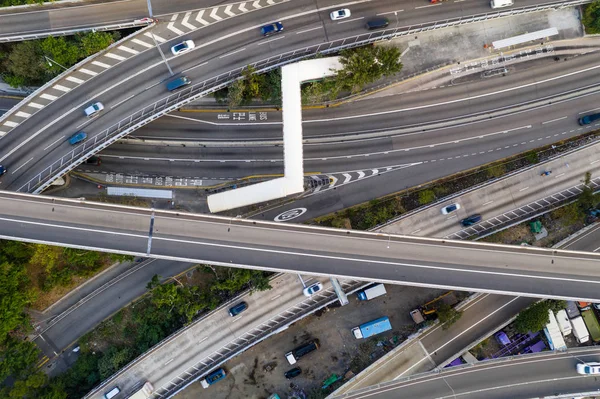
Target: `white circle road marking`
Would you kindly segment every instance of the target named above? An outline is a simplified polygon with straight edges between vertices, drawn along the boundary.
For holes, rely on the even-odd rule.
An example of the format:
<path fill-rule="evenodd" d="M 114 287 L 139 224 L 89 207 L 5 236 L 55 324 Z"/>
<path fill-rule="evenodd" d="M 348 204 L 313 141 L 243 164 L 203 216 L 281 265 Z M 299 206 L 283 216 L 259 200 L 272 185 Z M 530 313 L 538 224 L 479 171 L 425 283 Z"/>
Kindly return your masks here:
<path fill-rule="evenodd" d="M 287 221 L 298 217 L 302 215 L 307 212 L 307 208 L 296 208 L 289 210 L 282 213 L 278 215 L 274 218 L 274 221 L 279 222 Z"/>

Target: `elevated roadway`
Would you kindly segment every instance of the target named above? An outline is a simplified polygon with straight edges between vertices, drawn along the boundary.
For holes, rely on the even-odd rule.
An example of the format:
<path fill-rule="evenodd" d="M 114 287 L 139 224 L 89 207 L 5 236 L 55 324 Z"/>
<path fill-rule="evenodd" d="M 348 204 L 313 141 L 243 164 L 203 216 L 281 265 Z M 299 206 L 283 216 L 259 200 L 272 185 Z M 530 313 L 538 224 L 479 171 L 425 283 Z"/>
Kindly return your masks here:
<path fill-rule="evenodd" d="M 4 192 L 0 196 L 2 204 L 0 223 L 1 238 L 12 239 L 185 261 L 203 262 L 211 264 L 317 275 L 330 275 L 361 280 L 372 280 L 418 286 L 444 287 L 470 291 L 480 291 L 537 297 L 556 297 L 600 302 L 597 286 L 600 282 L 600 254 L 496 245 L 319 228 L 306 226 L 197 215 L 168 211 L 122 207 Z"/>
<path fill-rule="evenodd" d="M 535 397 L 575 397 L 579 393 L 587 393 L 594 396 L 600 389 L 596 376 L 587 376 L 576 374 L 576 364 L 584 362 L 600 362 L 600 349 L 593 347 L 586 348 L 570 349 L 566 352 L 543 352 L 538 354 L 506 358 L 479 363 L 473 366 L 466 365 L 418 375 L 372 387 L 363 391 L 334 397 L 338 399 L 358 399 L 362 398 L 379 399 L 414 398 L 431 399 L 435 398 L 502 399 L 506 398 L 519 399 L 527 399 Z"/>

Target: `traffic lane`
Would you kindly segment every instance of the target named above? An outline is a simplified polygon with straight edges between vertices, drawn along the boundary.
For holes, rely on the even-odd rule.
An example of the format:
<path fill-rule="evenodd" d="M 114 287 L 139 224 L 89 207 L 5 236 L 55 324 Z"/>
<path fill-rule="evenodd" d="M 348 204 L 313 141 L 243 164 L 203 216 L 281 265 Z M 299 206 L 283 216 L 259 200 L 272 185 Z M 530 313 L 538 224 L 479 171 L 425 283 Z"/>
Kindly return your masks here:
<path fill-rule="evenodd" d="M 94 292 L 83 301 L 59 315 L 59 320 L 44 331 L 43 334 L 46 339 L 50 338 L 60 352 L 66 349 L 82 336 L 93 329 L 101 322 L 118 311 L 125 305 L 130 303 L 147 292 L 147 285 L 153 275 L 159 275 L 163 279 L 186 271 L 195 266 L 193 263 L 156 259 L 131 273 L 127 273 L 104 286 L 99 290 Z"/>
<path fill-rule="evenodd" d="M 344 396 L 345 399 L 372 398 L 434 398 L 459 396 L 470 398 L 522 398 L 541 397 L 572 393 L 597 391 L 598 385 L 596 378 L 577 374 L 575 368 L 580 361 L 591 362 L 600 360 L 600 352 L 595 348 L 586 349 L 571 353 L 545 353 L 522 357 L 509 361 L 505 359 L 481 363 L 474 366 L 468 365 L 450 368 L 441 372 L 433 372 L 421 374 L 402 381 L 387 383 L 359 393 L 351 393 Z"/>
<path fill-rule="evenodd" d="M 60 8 L 42 7 L 35 7 L 17 12 L 0 14 L 0 36 L 9 36 L 79 28 L 108 25 L 123 22 L 128 22 L 148 16 L 147 2 L 142 0 L 118 0 L 93 4 L 87 3 L 83 4 L 77 3 L 70 6 L 61 4 Z"/>
<path fill-rule="evenodd" d="M 483 334 L 494 331 L 502 327 L 509 320 L 538 299 L 527 297 L 516 297 L 500 295 L 485 294 L 483 298 L 461 309 L 463 316 L 452 327 L 456 334 L 449 339 L 448 330 L 443 330 L 440 325 L 421 337 L 421 342 L 428 351 L 430 356 L 438 365 L 456 355 L 470 347 L 472 343 L 480 339 Z M 397 379 L 404 374 L 393 376 Z"/>
<path fill-rule="evenodd" d="M 596 252 L 600 251 L 599 241 L 598 236 L 600 233 L 600 223 L 595 223 L 590 229 L 583 232 L 571 238 L 560 247 L 569 250 L 577 250 L 589 252 Z"/>

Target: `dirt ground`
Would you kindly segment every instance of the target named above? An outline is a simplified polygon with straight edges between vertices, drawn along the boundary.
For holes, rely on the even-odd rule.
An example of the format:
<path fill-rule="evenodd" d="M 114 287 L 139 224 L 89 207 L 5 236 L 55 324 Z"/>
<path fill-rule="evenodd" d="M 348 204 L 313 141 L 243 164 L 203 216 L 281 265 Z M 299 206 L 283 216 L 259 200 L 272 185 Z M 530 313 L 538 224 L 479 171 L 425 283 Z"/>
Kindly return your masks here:
<path fill-rule="evenodd" d="M 179 399 L 225 398 L 232 399 L 242 398 L 255 399 L 266 398 L 274 392 L 285 398 L 297 392 L 298 397 L 313 398 L 324 398 L 325 394 L 321 389 L 322 382 L 333 374 L 342 376 L 349 370 L 358 371 L 374 361 L 403 340 L 416 329 L 409 314 L 411 310 L 439 296 L 444 291 L 431 289 L 386 285 L 387 295 L 368 301 L 358 301 L 355 295 L 349 297 L 350 302 L 347 306 L 330 308 L 297 322 L 284 332 L 269 338 L 223 365 L 228 374 L 225 379 L 205 390 L 197 382 L 175 397 Z M 389 316 L 393 330 L 364 341 L 355 339 L 351 332 L 352 328 L 381 316 Z M 320 349 L 302 358 L 293 366 L 289 365 L 283 354 L 311 339 L 319 339 Z M 296 366 L 301 368 L 302 374 L 292 380 L 285 380 L 283 373 Z"/>

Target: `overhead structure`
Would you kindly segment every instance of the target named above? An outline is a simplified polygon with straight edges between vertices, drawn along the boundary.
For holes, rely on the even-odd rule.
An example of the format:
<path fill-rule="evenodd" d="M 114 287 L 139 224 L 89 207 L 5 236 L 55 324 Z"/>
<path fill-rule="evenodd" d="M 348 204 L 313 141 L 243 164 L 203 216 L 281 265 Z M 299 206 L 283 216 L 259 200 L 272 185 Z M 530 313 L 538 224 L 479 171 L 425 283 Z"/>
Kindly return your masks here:
<path fill-rule="evenodd" d="M 282 67 L 282 84 L 283 127 L 284 177 L 208 196 L 208 204 L 210 211 L 214 213 L 281 198 L 304 191 L 303 153 L 302 142 L 302 122 L 301 83 L 310 80 L 321 79 L 335 74 L 341 67 L 338 56 L 319 59 L 304 61 L 288 65 Z"/>

